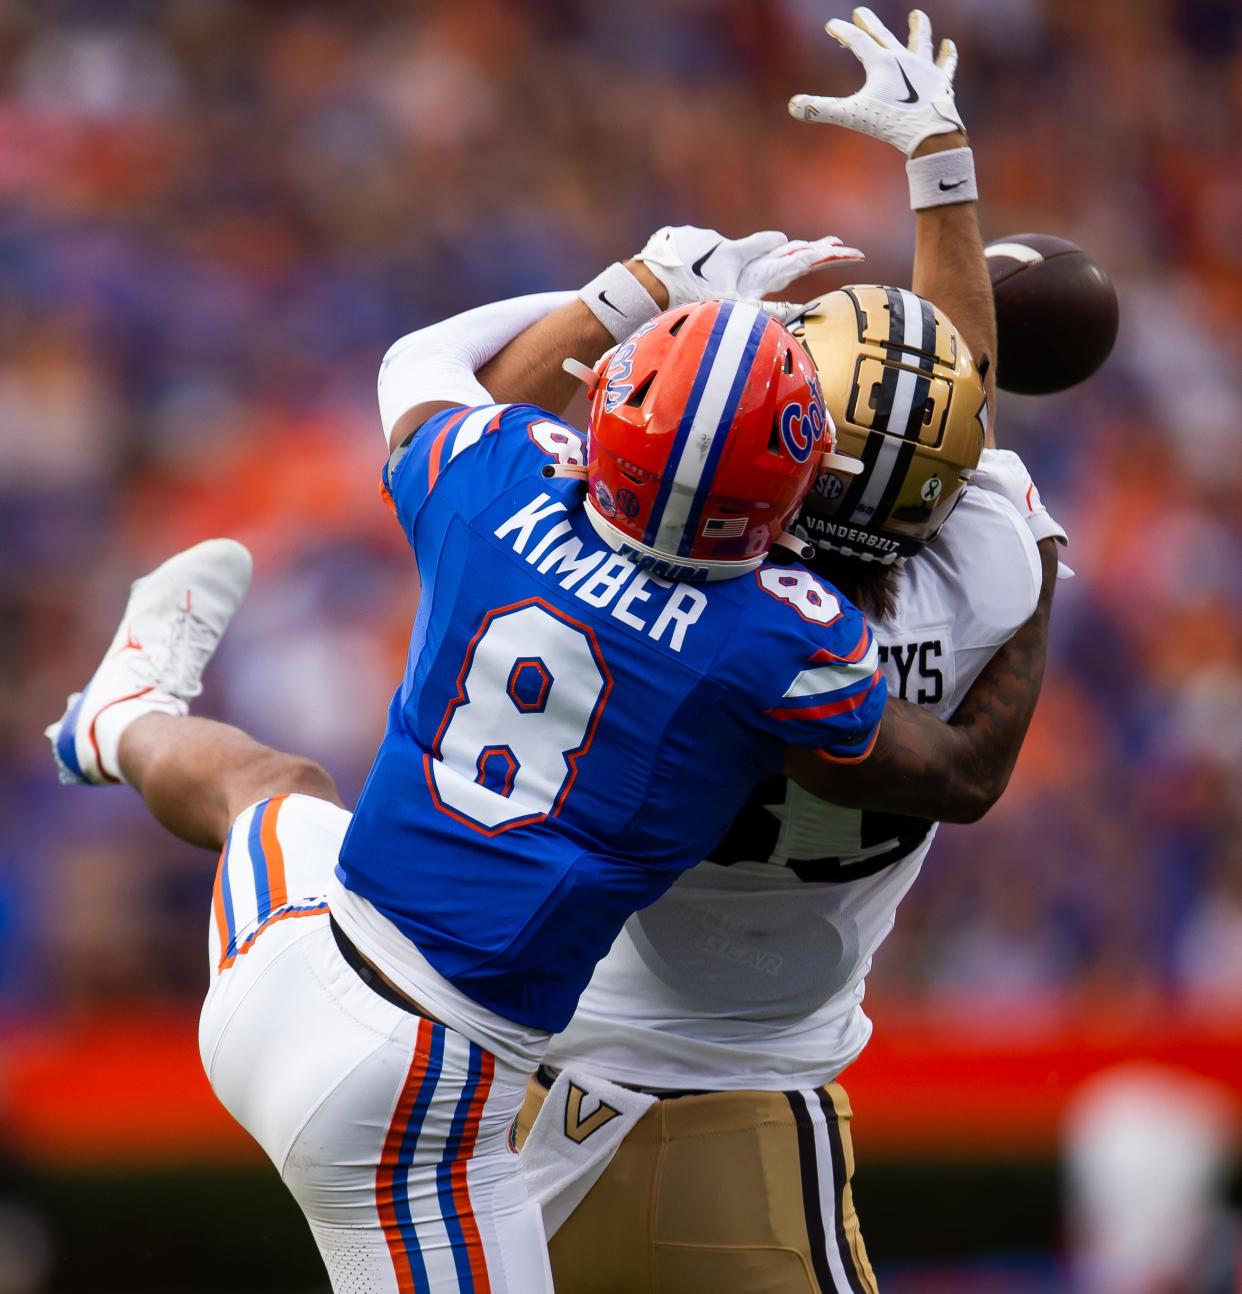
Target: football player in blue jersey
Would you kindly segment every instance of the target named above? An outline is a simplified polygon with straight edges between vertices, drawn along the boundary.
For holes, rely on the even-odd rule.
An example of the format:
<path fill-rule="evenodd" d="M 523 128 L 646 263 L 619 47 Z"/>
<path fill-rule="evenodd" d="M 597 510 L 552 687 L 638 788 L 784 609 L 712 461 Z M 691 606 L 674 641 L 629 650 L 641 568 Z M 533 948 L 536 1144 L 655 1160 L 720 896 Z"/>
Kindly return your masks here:
<path fill-rule="evenodd" d="M 138 582 L 106 660 L 49 734 L 66 781 L 131 783 L 162 822 L 184 838 L 222 849 L 210 931 L 211 982 L 199 1041 L 217 1095 L 264 1147 L 304 1210 L 337 1290 L 520 1291 L 551 1289 L 542 1225 L 513 1151 L 512 1129 L 531 1074 L 623 922 L 711 850 L 754 785 L 784 767 L 813 783 L 821 766 L 860 770 L 860 799 L 874 803 L 879 782 L 892 777 L 891 807 L 968 821 L 987 807 L 990 791 L 975 784 L 980 751 L 969 724 L 945 725 L 886 697 L 877 648 L 862 617 L 830 584 L 773 552 L 804 547 L 785 530 L 826 464 L 846 474 L 806 351 L 767 311 L 740 298 L 782 288 L 781 276 L 840 254 L 832 241 L 799 245 L 769 234 L 715 245 L 712 288 L 729 299 L 683 300 L 659 314 L 668 287 L 640 261 L 610 268 L 569 303 L 507 302 L 405 338 L 385 359 L 379 393 L 390 449 L 383 486 L 415 553 L 422 589 L 406 673 L 392 701 L 385 738 L 352 819 L 323 769 L 186 713 L 207 662 L 250 582 L 249 554 L 228 539 L 198 545 Z M 550 376 L 558 337 L 570 338 L 592 398 L 587 437 L 546 410 L 494 398 Z M 927 763 L 929 723 L 950 732 Z M 581 363 L 618 339 L 624 343 L 590 369 Z"/>
<path fill-rule="evenodd" d="M 215 978 L 203 1015 L 203 1058 L 218 1095 L 268 1151 L 307 1214 L 338 1288 L 531 1290 L 549 1285 L 542 1231 L 508 1136 L 549 1035 L 568 1022 L 581 989 L 629 914 L 655 897 L 724 832 L 736 804 L 797 745 L 828 759 L 861 760 L 872 747 L 887 691 L 864 618 L 800 566 L 767 560 L 832 453 L 833 435 L 808 355 L 788 331 L 757 304 L 708 300 L 656 315 L 599 370 L 586 443 L 572 427 L 530 405 L 466 404 L 430 364 L 411 418 L 397 418 L 383 487 L 415 553 L 422 589 L 406 674 L 391 703 L 387 731 L 353 818 L 313 791 L 317 775 L 306 767 L 238 814 L 226 838 L 216 888 L 211 952 Z M 138 582 L 109 655 L 51 735 L 67 778 L 132 782 L 182 835 L 215 843 L 223 827 L 206 796 L 176 822 L 163 765 L 245 759 L 240 737 L 189 728 L 180 715 L 250 578 L 247 554 L 225 539 L 198 546 Z M 421 366 L 417 344 L 404 346 L 385 371 Z"/>

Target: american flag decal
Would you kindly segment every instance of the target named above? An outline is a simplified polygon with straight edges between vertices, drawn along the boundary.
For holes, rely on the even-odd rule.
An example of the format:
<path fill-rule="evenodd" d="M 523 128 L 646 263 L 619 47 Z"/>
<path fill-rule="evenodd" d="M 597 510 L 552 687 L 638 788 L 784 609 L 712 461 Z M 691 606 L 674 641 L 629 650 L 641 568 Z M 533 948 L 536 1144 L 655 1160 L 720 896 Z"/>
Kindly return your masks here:
<path fill-rule="evenodd" d="M 749 518 L 745 516 L 733 517 L 710 517 L 705 520 L 701 533 L 704 538 L 721 539 L 739 538 L 744 534 L 748 525 Z"/>

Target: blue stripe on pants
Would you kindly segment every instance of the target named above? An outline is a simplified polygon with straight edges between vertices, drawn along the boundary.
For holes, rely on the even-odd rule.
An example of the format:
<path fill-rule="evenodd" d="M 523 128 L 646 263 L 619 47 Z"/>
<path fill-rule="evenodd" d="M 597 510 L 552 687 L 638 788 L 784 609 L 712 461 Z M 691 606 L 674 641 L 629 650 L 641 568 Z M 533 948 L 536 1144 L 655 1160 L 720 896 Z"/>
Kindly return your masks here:
<path fill-rule="evenodd" d="M 394 1177 L 394 1209 L 417 1294 L 431 1294 L 429 1280 L 420 1250 L 415 1226 L 411 1215 L 409 1197 L 409 1175 L 421 1131 L 441 1072 L 445 1030 L 441 1025 L 432 1025 L 433 1034 L 426 1068 L 417 1097 L 403 1136 Z"/>

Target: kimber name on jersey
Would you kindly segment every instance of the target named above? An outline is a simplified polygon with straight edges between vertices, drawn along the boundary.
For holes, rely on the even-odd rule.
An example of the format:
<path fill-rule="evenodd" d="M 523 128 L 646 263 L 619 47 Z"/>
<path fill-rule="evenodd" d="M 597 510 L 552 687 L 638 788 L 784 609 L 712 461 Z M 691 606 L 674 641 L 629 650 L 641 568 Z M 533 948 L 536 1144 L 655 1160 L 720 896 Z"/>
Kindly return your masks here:
<path fill-rule="evenodd" d="M 667 641 L 672 650 L 681 653 L 688 628 L 697 622 L 707 604 L 706 594 L 691 585 L 673 584 L 641 569 L 629 558 L 595 546 L 586 550 L 568 518 L 568 505 L 542 492 L 501 524 L 494 533 L 496 539 L 509 539 L 514 552 L 539 571 L 556 579 L 559 586 L 593 607 L 607 609 L 613 618 L 634 631 L 647 634 L 653 642 Z"/>
<path fill-rule="evenodd" d="M 583 512 L 585 481 L 542 473 L 549 463 L 582 464 L 584 444 L 575 429 L 530 406 L 489 406 L 438 413 L 389 460 L 384 483 L 417 560 L 422 591 L 405 674 L 390 706 L 386 732 L 345 840 L 330 903 L 350 939 L 387 969 L 394 933 L 460 995 L 511 1023 L 544 1033 L 566 1025 L 582 989 L 629 914 L 650 902 L 715 846 L 752 787 L 780 770 L 786 744 L 819 747 L 831 758 L 856 759 L 873 742 L 887 691 L 872 634 L 858 611 L 800 566 L 768 566 L 731 580 L 693 586 L 669 582 L 639 568 L 601 540 Z"/>
<path fill-rule="evenodd" d="M 568 1030 L 553 1040 L 548 1061 L 563 1066 L 577 1062 L 610 1079 L 652 1087 L 745 1089 L 813 1086 L 831 1080 L 858 1056 L 872 1029 L 861 1003 L 872 956 L 893 925 L 896 908 L 917 876 L 936 830 L 928 821 L 840 808 L 816 799 L 779 775 L 757 786 L 720 845 L 654 904 L 630 918 L 608 957 L 601 962 Z M 970 488 L 934 542 L 897 572 L 896 613 L 875 626 L 880 659 L 892 693 L 926 706 L 942 719 L 951 714 L 992 655 L 1033 612 L 1041 580 L 1038 554 L 1024 522 L 1003 498 Z"/>

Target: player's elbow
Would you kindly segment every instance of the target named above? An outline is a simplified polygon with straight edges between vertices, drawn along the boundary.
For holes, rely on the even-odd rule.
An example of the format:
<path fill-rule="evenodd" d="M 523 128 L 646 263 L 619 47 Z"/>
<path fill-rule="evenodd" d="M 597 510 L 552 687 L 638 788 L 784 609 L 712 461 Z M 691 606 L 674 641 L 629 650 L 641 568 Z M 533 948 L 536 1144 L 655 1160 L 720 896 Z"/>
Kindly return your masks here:
<path fill-rule="evenodd" d="M 980 821 L 988 812 L 995 801 L 988 797 L 976 794 L 970 794 L 962 797 L 953 804 L 949 811 L 942 813 L 941 820 L 955 824 L 968 825 Z"/>
<path fill-rule="evenodd" d="M 954 796 L 950 811 L 942 815 L 942 820 L 960 824 L 973 824 L 984 818 L 1000 799 L 1008 785 L 1009 775 L 1007 770 L 997 770 L 992 772 L 973 775 L 963 779 L 958 793 Z"/>

